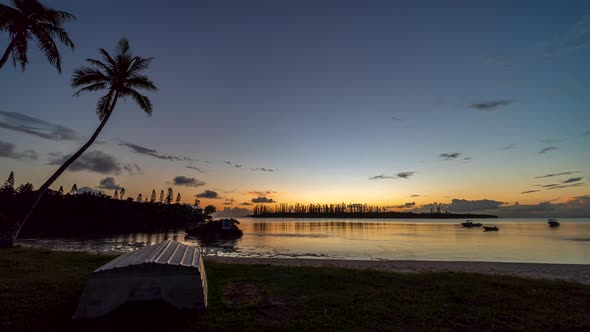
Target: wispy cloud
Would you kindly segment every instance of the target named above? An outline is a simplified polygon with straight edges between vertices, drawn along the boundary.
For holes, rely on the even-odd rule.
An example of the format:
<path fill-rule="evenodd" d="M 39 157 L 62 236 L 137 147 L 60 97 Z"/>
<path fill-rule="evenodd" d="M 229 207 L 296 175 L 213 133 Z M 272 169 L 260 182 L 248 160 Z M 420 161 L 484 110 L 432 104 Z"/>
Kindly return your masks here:
<path fill-rule="evenodd" d="M 221 199 L 221 198 L 216 191 L 208 190 L 206 190 L 198 194 L 196 194 L 196 197 L 200 198 L 215 199 Z"/>
<path fill-rule="evenodd" d="M 416 173 L 414 172 L 401 172 L 391 176 L 387 175 L 385 175 L 383 174 L 374 176 L 367 178 L 370 180 L 390 179 L 397 179 L 399 178 L 408 179 Z"/>
<path fill-rule="evenodd" d="M 501 148 L 503 150 L 509 150 L 513 149 L 516 145 L 511 143 L 512 144 L 509 144 Z"/>
<path fill-rule="evenodd" d="M 276 203 L 276 201 L 274 199 L 266 197 L 258 197 L 251 199 L 252 204 L 253 203 Z"/>
<path fill-rule="evenodd" d="M 588 131 L 587 131 L 581 134 L 584 135 L 590 135 L 590 130 Z"/>
<path fill-rule="evenodd" d="M 164 154 L 154 149 L 147 148 L 136 144 L 128 143 L 120 143 L 121 146 L 125 146 L 131 149 L 134 153 L 144 155 L 150 156 L 159 159 L 173 161 L 194 161 L 190 158 L 185 156 L 175 155 Z"/>
<path fill-rule="evenodd" d="M 460 156 L 463 154 L 458 152 L 453 152 L 451 153 L 442 153 L 438 156 L 441 158 L 445 160 L 452 160 L 456 159 Z"/>
<path fill-rule="evenodd" d="M 559 150 L 559 147 L 553 146 L 549 146 L 551 147 L 546 147 L 542 149 L 539 151 L 537 152 L 540 154 L 545 154 L 547 152 L 554 150 Z"/>
<path fill-rule="evenodd" d="M 565 175 L 569 175 L 579 173 L 581 173 L 581 171 L 565 171 L 567 172 L 556 173 L 552 173 L 540 176 L 534 177 L 537 178 L 547 178 L 552 177 Z"/>
<path fill-rule="evenodd" d="M 417 194 L 413 194 L 408 197 L 419 197 L 422 195 Z"/>
<path fill-rule="evenodd" d="M 550 188 L 546 189 L 549 190 L 562 189 L 575 187 L 584 186 L 584 184 L 579 182 L 577 183 L 567 184 L 554 186 Z"/>
<path fill-rule="evenodd" d="M 264 191 L 248 191 L 246 194 L 254 196 L 266 196 L 271 195 L 277 193 L 276 191 L 268 190 Z"/>
<path fill-rule="evenodd" d="M 576 177 L 574 178 L 570 178 L 566 180 L 562 181 L 562 183 L 572 183 L 581 181 L 584 178 L 582 177 Z"/>
<path fill-rule="evenodd" d="M 529 191 L 524 191 L 520 193 L 522 194 L 528 194 L 538 192 L 540 192 L 540 190 L 527 190 Z"/>
<path fill-rule="evenodd" d="M 483 102 L 478 102 L 470 104 L 469 107 L 480 111 L 489 111 L 496 110 L 500 108 L 511 104 L 514 101 L 508 100 L 495 100 L 491 101 Z"/>
<path fill-rule="evenodd" d="M 173 184 L 179 186 L 185 186 L 196 187 L 203 186 L 206 184 L 205 182 L 192 177 L 180 176 L 176 176 L 173 180 Z"/>
<path fill-rule="evenodd" d="M 245 206 L 250 206 L 254 204 L 250 202 L 242 202 L 244 203 L 240 203 L 240 205 Z"/>
<path fill-rule="evenodd" d="M 241 168 L 244 166 L 241 164 L 237 164 L 230 161 L 224 161 L 224 164 L 226 164 L 232 167 L 237 168 Z"/>
<path fill-rule="evenodd" d="M 87 151 L 69 166 L 68 170 L 73 171 L 89 171 L 104 174 L 119 174 L 122 169 L 131 169 L 136 168 L 132 165 L 123 165 L 113 156 L 99 150 Z M 50 165 L 62 165 L 71 155 L 63 155 L 59 153 L 50 153 Z"/>
<path fill-rule="evenodd" d="M 186 168 L 194 170 L 200 173 L 205 173 L 202 169 L 196 166 L 191 165 L 187 165 Z"/>
<path fill-rule="evenodd" d="M 394 179 L 397 177 L 391 176 L 387 176 L 383 174 L 380 175 L 378 175 L 367 178 L 370 180 L 387 179 Z"/>
<path fill-rule="evenodd" d="M 278 170 L 276 169 L 264 168 L 260 167 L 258 168 L 251 168 L 250 170 L 254 171 L 269 172 L 274 172 Z"/>
<path fill-rule="evenodd" d="M 12 143 L 0 141 L 0 158 L 7 158 L 19 160 L 37 160 L 38 156 L 35 150 L 26 150 L 22 152 L 16 152 L 14 144 Z"/>
<path fill-rule="evenodd" d="M 554 56 L 566 54 L 582 48 L 588 47 L 590 44 L 590 15 L 584 15 L 578 20 L 574 26 L 565 32 L 553 39 L 546 48 L 545 51 L 547 55 Z"/>
<path fill-rule="evenodd" d="M 4 128 L 15 131 L 28 134 L 39 137 L 56 141 L 75 140 L 79 138 L 76 132 L 73 130 L 64 126 L 50 123 L 40 119 L 16 112 L 12 112 L 0 111 L 0 128 Z"/>

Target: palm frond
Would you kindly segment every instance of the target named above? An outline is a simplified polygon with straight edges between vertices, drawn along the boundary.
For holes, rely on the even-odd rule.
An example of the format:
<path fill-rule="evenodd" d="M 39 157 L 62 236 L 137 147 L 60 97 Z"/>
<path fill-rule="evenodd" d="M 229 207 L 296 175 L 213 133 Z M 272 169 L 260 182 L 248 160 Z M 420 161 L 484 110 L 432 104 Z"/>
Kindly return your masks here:
<path fill-rule="evenodd" d="M 144 89 L 150 91 L 158 91 L 157 87 L 154 84 L 147 76 L 143 75 L 137 75 L 130 77 L 127 81 L 127 86 L 131 88 L 139 88 Z"/>
<path fill-rule="evenodd" d="M 109 86 L 108 85 L 105 81 L 105 83 L 95 83 L 84 87 L 76 91 L 73 95 L 76 96 L 80 95 L 83 92 L 91 92 L 105 89 Z"/>
<path fill-rule="evenodd" d="M 113 68 L 112 68 L 106 64 L 101 61 L 95 59 L 87 58 L 86 61 L 100 70 L 101 69 L 105 70 L 108 75 L 109 76 L 114 77 L 115 75 Z"/>
<path fill-rule="evenodd" d="M 129 70 L 129 74 L 132 75 L 138 74 L 149 67 L 153 59 L 153 57 L 148 58 L 144 58 L 137 56 L 136 55 L 133 59 L 133 63 L 130 68 Z"/>
<path fill-rule="evenodd" d="M 72 50 L 76 48 L 73 42 L 70 38 L 68 34 L 63 28 L 49 24 L 45 23 L 41 23 L 36 25 L 38 29 L 42 29 L 48 32 L 51 37 L 58 37 L 61 43 L 72 49 Z"/>
<path fill-rule="evenodd" d="M 61 72 L 61 57 L 59 52 L 57 46 L 49 33 L 44 29 L 34 27 L 32 31 L 37 38 L 38 42 L 38 47 L 42 50 L 50 64 L 54 65 L 57 69 L 60 74 Z"/>
<path fill-rule="evenodd" d="M 76 69 L 75 68 L 72 78 L 71 83 L 72 87 L 78 87 L 84 85 L 100 83 L 107 83 L 111 80 L 99 70 L 95 68 L 93 68 L 86 66 L 82 66 Z"/>
<path fill-rule="evenodd" d="M 110 110 L 111 105 L 113 98 L 114 93 L 113 90 L 109 90 L 109 92 L 98 100 L 97 104 L 96 113 L 100 120 L 101 120 L 107 115 Z"/>
<path fill-rule="evenodd" d="M 108 62 L 114 69 L 117 65 L 117 62 L 112 57 L 105 49 L 101 48 L 99 50 L 104 60 L 104 61 Z"/>
<path fill-rule="evenodd" d="M 147 96 L 140 94 L 139 92 L 134 89 L 126 89 L 125 94 L 126 95 L 131 97 L 149 117 L 151 115 L 153 111 L 153 106 L 150 100 Z"/>
<path fill-rule="evenodd" d="M 21 68 L 23 71 L 28 63 L 27 48 L 28 50 L 28 40 L 26 36 L 17 36 L 15 39 L 16 43 L 13 49 L 13 60 L 16 66 L 16 63 L 20 64 Z"/>

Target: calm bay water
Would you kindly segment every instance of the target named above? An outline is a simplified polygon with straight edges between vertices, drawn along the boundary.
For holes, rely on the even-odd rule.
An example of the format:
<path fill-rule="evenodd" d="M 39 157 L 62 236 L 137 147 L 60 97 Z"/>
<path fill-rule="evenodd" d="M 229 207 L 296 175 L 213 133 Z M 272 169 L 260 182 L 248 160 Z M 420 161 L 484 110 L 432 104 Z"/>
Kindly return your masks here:
<path fill-rule="evenodd" d="M 167 239 L 171 239 L 190 244 L 200 244 L 208 255 L 251 257 L 274 257 L 385 260 L 450 260 L 473 261 L 530 262 L 590 264 L 590 218 L 560 219 L 561 227 L 549 229 L 545 219 L 529 219 L 511 218 L 479 220 L 485 225 L 496 225 L 501 229 L 497 232 L 485 232 L 480 228 L 465 229 L 458 224 L 464 220 L 431 220 L 329 219 L 260 219 L 240 218 L 240 227 L 245 233 L 240 240 L 203 243 L 193 238 L 185 238 L 183 229 L 171 230 L 165 233 L 140 233 L 91 239 L 23 239 L 22 245 L 69 250 L 102 251 L 129 251 Z"/>

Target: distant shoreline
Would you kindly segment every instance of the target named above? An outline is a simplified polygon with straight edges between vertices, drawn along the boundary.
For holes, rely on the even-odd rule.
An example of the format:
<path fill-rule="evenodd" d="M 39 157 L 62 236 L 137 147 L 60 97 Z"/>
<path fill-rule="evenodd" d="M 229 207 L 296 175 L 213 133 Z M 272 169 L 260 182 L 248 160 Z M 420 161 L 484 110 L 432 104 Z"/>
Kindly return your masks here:
<path fill-rule="evenodd" d="M 464 214 L 442 213 L 423 213 L 419 214 L 413 213 L 389 212 L 382 212 L 380 213 L 344 213 L 340 214 L 308 213 L 269 213 L 254 215 L 249 215 L 246 217 L 255 218 L 308 218 L 335 219 L 333 218 L 348 219 L 495 219 L 499 217 L 495 215 L 481 214 Z"/>

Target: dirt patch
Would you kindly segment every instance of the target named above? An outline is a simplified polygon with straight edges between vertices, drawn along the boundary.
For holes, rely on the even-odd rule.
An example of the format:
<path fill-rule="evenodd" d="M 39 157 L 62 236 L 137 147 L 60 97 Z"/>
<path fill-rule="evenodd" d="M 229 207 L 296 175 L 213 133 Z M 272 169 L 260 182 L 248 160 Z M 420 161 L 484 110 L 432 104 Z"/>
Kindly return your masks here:
<path fill-rule="evenodd" d="M 267 294 L 257 286 L 255 282 L 251 281 L 236 281 L 234 282 L 229 282 L 225 284 L 223 293 L 225 302 L 230 305 L 244 306 L 265 304 L 267 298 Z"/>

